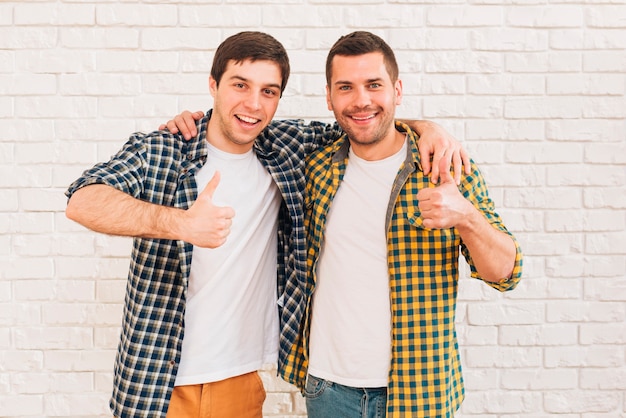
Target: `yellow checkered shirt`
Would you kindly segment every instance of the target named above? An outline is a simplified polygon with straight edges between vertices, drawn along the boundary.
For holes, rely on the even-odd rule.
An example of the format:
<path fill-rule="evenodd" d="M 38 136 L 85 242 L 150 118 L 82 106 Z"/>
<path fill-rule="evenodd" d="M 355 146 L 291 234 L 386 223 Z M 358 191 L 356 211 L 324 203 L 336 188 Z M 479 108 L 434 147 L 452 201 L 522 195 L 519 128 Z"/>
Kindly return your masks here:
<path fill-rule="evenodd" d="M 419 190 L 428 187 L 435 187 L 421 169 L 416 134 L 401 122 L 396 122 L 396 130 L 407 133 L 408 147 L 406 160 L 399 169 L 392 191 L 386 219 L 390 296 L 392 315 L 392 357 L 390 361 L 387 402 L 387 417 L 452 417 L 464 398 L 464 392 L 460 357 L 455 327 L 455 314 L 457 295 L 459 258 L 460 252 L 469 264 L 472 277 L 480 279 L 467 250 L 455 229 L 423 229 L 416 197 Z M 306 216 L 308 277 L 306 314 L 296 342 L 279 372 L 283 378 L 304 390 L 308 364 L 308 339 L 311 299 L 316 281 L 315 270 L 324 236 L 325 221 L 332 201 L 341 183 L 348 161 L 349 142 L 345 135 L 336 142 L 313 153 L 307 160 Z M 493 227 L 512 236 L 517 249 L 514 271 L 511 276 L 496 283 L 484 282 L 501 292 L 513 289 L 522 277 L 522 254 L 518 243 L 505 227 L 490 198 L 483 177 L 472 162 L 471 174 L 463 177 L 459 190 L 481 211 Z"/>

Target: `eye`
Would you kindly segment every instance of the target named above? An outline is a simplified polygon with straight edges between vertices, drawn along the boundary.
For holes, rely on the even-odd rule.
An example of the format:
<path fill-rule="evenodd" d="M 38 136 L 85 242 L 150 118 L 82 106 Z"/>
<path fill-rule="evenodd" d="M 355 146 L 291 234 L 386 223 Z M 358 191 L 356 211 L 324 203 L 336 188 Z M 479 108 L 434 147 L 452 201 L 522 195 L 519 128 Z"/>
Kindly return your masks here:
<path fill-rule="evenodd" d="M 343 85 L 338 87 L 338 90 L 343 91 L 348 91 L 352 88 L 348 85 Z"/>
<path fill-rule="evenodd" d="M 235 82 L 234 87 L 238 89 L 243 89 L 245 87 L 244 83 L 236 83 Z"/>
<path fill-rule="evenodd" d="M 375 82 L 370 84 L 370 88 L 375 89 L 380 88 L 381 86 L 381 84 Z"/>
<path fill-rule="evenodd" d="M 264 94 L 265 94 L 269 96 L 274 96 L 278 95 L 278 92 L 275 90 L 271 89 L 267 88 L 269 89 L 264 89 Z"/>

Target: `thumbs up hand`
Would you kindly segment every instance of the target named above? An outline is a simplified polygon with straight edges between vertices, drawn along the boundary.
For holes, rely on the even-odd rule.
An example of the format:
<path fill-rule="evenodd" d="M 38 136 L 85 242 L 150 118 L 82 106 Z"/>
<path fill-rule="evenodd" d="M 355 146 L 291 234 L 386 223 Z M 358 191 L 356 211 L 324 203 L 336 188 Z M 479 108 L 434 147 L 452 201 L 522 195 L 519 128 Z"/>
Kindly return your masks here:
<path fill-rule="evenodd" d="M 418 207 L 421 213 L 424 227 L 430 229 L 438 229 L 453 228 L 466 219 L 467 215 L 474 209 L 473 205 L 461 194 L 445 160 L 439 160 L 440 182 L 438 186 L 426 188 L 419 191 L 417 195 L 418 203 Z"/>
<path fill-rule="evenodd" d="M 183 240 L 198 246 L 208 248 L 216 248 L 224 244 L 229 234 L 235 212 L 233 208 L 226 206 L 216 206 L 213 202 L 213 195 L 220 182 L 220 173 L 216 172 L 203 191 L 198 195 L 197 199 L 189 209 L 184 212 L 185 226 L 185 235 Z"/>

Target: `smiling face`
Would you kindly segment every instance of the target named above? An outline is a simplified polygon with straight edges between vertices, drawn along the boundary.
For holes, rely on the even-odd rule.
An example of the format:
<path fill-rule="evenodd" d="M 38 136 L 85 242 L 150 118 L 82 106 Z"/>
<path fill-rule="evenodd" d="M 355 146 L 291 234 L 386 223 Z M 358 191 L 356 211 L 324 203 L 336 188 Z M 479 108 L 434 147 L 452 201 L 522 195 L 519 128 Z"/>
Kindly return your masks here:
<path fill-rule="evenodd" d="M 278 64 L 272 61 L 264 60 L 245 60 L 237 63 L 232 59 L 227 65 L 219 83 L 212 77 L 209 78 L 210 92 L 214 99 L 214 108 L 208 127 L 208 141 L 222 151 L 233 153 L 244 153 L 251 149 L 256 138 L 272 119 L 277 109 L 281 93 L 282 78 L 280 69 Z"/>
<path fill-rule="evenodd" d="M 354 151 L 363 158 L 370 159 L 385 158 L 389 152 L 396 150 L 397 140 L 397 132 L 394 125 L 395 107 L 401 103 L 402 91 L 402 85 L 400 80 L 392 81 L 385 64 L 383 53 L 373 52 L 360 55 L 335 55 L 332 59 L 329 84 L 327 86 L 327 102 L 329 110 L 333 111 L 338 123 L 347 134 Z"/>

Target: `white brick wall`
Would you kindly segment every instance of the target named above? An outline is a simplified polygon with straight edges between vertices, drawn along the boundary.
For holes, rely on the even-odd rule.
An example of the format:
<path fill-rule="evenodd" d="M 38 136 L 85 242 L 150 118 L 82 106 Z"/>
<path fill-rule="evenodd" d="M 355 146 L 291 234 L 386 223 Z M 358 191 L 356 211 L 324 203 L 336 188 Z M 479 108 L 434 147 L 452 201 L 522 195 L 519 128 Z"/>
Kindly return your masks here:
<path fill-rule="evenodd" d="M 182 109 L 208 109 L 207 77 L 215 47 L 230 33 L 257 28 L 273 34 L 290 50 L 293 73 L 277 116 L 332 119 L 325 106 L 323 69 L 326 52 L 339 35 L 358 29 L 370 30 L 386 38 L 398 55 L 406 96 L 398 115 L 435 119 L 462 140 L 482 168 L 506 223 L 518 236 L 525 251 L 525 278 L 515 292 L 502 295 L 464 277 L 461 284 L 457 320 L 468 394 L 459 417 L 542 418 L 554 414 L 564 418 L 626 417 L 626 4 L 619 0 L 508 1 L 504 0 L 385 0 L 308 1 L 284 4 L 277 1 L 182 1 L 44 0 L 0 3 L 0 417 L 106 417 L 128 260 L 129 240 L 93 234 L 64 218 L 64 189 L 86 167 L 106 158 L 135 130 L 151 130 Z M 305 417 L 304 401 L 291 386 L 275 378 L 273 368 L 261 374 L 268 390 L 267 417 Z"/>

